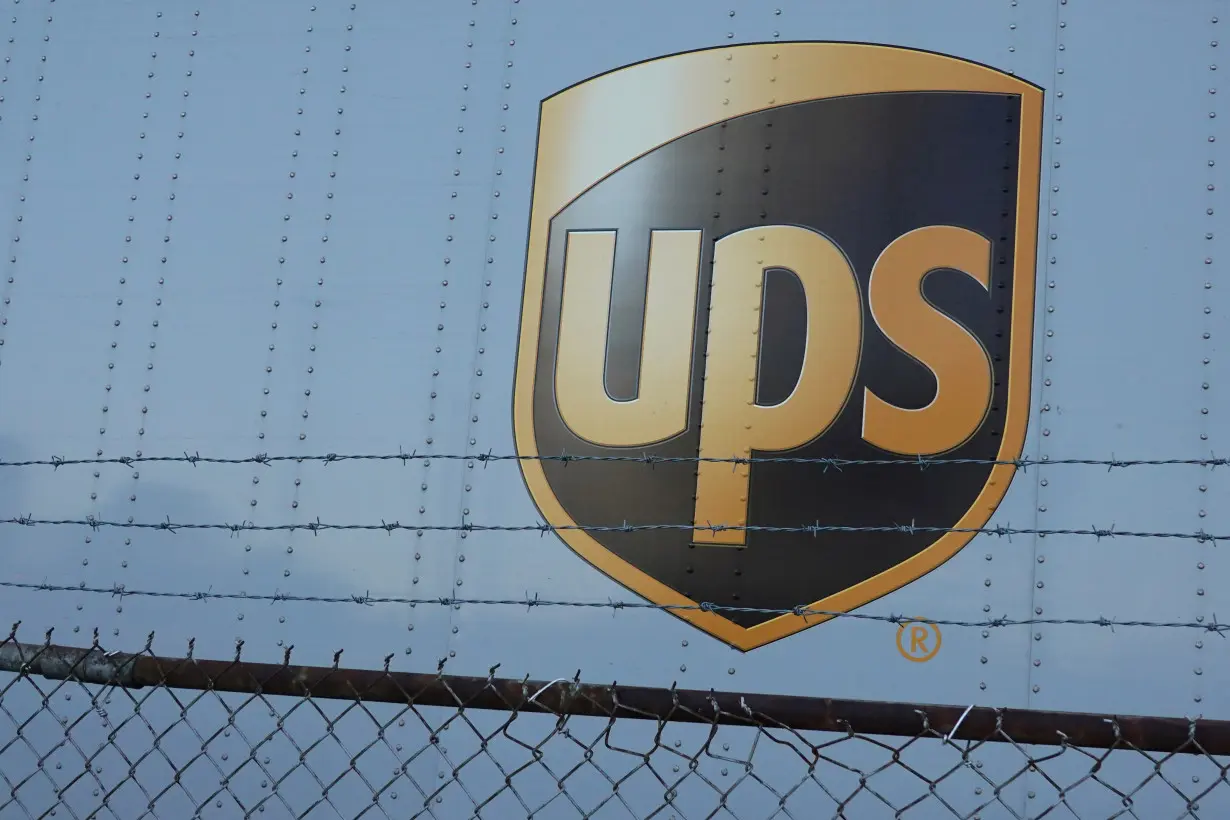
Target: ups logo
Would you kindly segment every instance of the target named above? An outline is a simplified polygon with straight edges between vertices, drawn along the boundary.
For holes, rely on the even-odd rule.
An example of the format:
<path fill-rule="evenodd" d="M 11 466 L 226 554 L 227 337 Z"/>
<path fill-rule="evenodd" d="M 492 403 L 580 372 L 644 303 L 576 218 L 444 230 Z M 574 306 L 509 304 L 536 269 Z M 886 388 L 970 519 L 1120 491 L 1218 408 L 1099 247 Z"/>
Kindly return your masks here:
<path fill-rule="evenodd" d="M 515 443 L 521 456 L 659 456 L 653 467 L 631 460 L 523 460 L 523 475 L 539 509 L 576 553 L 621 584 L 660 605 L 849 611 L 913 581 L 951 558 L 993 514 L 1013 476 L 1009 462 L 1022 454 L 1029 405 L 1042 104 L 1042 89 L 990 68 L 945 56 L 883 46 L 801 42 L 745 45 L 680 54 L 626 67 L 570 87 L 542 104 L 514 398 Z M 823 621 L 821 616 L 756 612 L 675 610 L 676 615 L 737 648 L 749 650 Z M 827 469 L 821 458 L 886 460 L 940 455 L 972 461 L 934 468 L 882 465 Z M 910 523 L 950 531 L 922 534 L 870 529 Z M 814 522 L 850 530 L 808 532 Z M 666 526 L 619 531 L 622 524 Z"/>

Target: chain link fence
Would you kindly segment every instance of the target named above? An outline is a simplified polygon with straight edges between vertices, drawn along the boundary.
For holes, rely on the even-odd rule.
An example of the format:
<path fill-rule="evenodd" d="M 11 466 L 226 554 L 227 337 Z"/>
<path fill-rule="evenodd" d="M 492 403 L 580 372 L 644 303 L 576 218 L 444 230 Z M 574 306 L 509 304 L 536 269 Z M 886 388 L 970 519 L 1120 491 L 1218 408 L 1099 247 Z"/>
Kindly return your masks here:
<path fill-rule="evenodd" d="M 391 671 L 352 669 L 322 667 L 273 664 L 245 662 L 239 645 L 231 661 L 179 657 L 107 652 L 96 642 L 88 649 L 18 642 L 15 631 L 0 646 L 0 818 L 249 818 L 789 818 L 1230 817 L 1230 785 L 1226 781 L 1230 722 L 1100 715 L 775 696 L 582 683 L 579 674 L 552 681 L 468 677 Z"/>

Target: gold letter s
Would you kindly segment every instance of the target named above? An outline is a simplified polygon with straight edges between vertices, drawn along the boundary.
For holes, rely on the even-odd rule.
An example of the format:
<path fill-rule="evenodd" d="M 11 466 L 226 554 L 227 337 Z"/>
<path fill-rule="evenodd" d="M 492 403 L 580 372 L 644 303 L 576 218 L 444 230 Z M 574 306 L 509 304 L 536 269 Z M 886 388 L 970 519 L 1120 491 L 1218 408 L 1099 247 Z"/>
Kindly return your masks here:
<path fill-rule="evenodd" d="M 869 299 L 872 315 L 881 332 L 896 346 L 931 370 L 937 382 L 935 398 L 922 409 L 904 409 L 885 402 L 865 387 L 862 437 L 870 444 L 890 452 L 908 455 L 935 455 L 963 444 L 982 424 L 991 401 L 992 375 L 990 359 L 981 342 L 962 326 L 939 311 L 922 297 L 922 282 L 931 271 L 943 268 L 957 269 L 988 289 L 990 282 L 990 242 L 982 236 L 965 229 L 948 226 L 931 226 L 908 232 L 892 242 L 879 256 L 870 276 Z"/>

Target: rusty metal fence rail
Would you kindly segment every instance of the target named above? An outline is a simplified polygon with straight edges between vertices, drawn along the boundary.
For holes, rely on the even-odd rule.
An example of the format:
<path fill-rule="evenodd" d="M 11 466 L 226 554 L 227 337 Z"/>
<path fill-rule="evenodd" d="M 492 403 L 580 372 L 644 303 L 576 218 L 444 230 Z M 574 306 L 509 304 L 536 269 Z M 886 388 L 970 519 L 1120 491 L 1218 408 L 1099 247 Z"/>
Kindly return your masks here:
<path fill-rule="evenodd" d="M 88 649 L 18 642 L 15 632 L 0 644 L 0 818 L 372 817 L 489 818 L 841 818 L 1230 817 L 1230 721 L 1136 717 L 760 695 L 581 682 L 580 674 L 550 681 L 468 677 L 395 671 L 354 669 L 292 665 L 289 650 L 280 664 L 230 660 L 176 657 L 108 652 L 96 642 Z"/>

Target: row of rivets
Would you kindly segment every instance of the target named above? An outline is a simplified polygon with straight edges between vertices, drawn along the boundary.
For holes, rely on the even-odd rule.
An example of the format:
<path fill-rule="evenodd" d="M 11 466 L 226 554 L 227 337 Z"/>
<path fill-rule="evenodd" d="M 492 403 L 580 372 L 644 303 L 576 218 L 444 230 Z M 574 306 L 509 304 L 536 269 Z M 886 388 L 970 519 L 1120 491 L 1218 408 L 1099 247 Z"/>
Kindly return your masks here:
<path fill-rule="evenodd" d="M 1060 17 L 1057 30 L 1056 63 L 1050 114 L 1052 120 L 1049 177 L 1046 218 L 1047 232 L 1044 252 L 1039 260 L 1038 275 L 1044 284 L 1042 303 L 1044 307 L 1040 323 L 1043 334 L 1043 361 L 1038 364 L 1041 375 L 1038 449 L 1041 460 L 1046 461 L 1049 457 L 1047 452 L 1053 419 L 1050 402 L 1053 370 L 1046 365 L 1054 361 L 1053 339 L 1055 334 L 1051 319 L 1057 308 L 1055 295 L 1058 259 L 1055 247 L 1060 238 L 1060 212 L 1059 205 L 1063 109 L 1065 105 L 1063 85 L 1066 25 L 1064 17 L 1067 0 L 1060 0 Z M 1033 617 L 1041 617 L 1044 612 L 1042 601 L 1045 597 L 1045 536 L 1039 535 L 1035 541 L 1032 591 Z M 1029 695 L 1038 694 L 1041 687 L 1034 675 L 1034 670 L 1042 665 L 1042 641 L 1045 634 L 1040 626 L 1031 633 L 1028 674 L 1030 678 Z M 1039 528 L 1045 526 L 1043 519 L 1047 511 L 1046 500 L 1050 479 L 1048 470 L 1040 469 L 1036 497 L 1036 521 Z"/>
<path fill-rule="evenodd" d="M 25 213 L 26 193 L 29 187 L 30 170 L 34 160 L 34 146 L 41 104 L 45 65 L 47 61 L 47 45 L 50 41 L 49 30 L 54 18 L 50 15 L 46 15 L 42 24 L 40 67 L 36 70 L 29 124 L 25 130 L 25 151 L 19 177 L 12 189 L 16 197 L 13 220 L 8 232 L 8 252 L 3 283 L 0 288 L 0 354 L 3 350 L 17 276 L 18 252 Z M 8 67 L 17 48 L 17 38 L 12 34 L 7 38 L 4 61 L 3 74 L 0 78 L 0 124 L 4 124 L 3 107 L 7 97 Z M 14 121 L 10 115 L 10 129 L 16 131 L 20 126 L 20 121 Z M 15 14 L 11 19 L 14 32 L 20 19 Z"/>
<path fill-rule="evenodd" d="M 499 235 L 500 186 L 505 156 L 504 144 L 516 61 L 516 34 L 518 23 L 518 0 L 512 0 L 502 38 L 502 63 L 500 73 L 499 111 L 494 146 L 494 171 L 488 195 L 485 239 L 486 251 L 479 275 L 481 279 L 476 310 L 477 325 L 474 352 L 471 358 L 466 426 L 465 448 L 469 454 L 484 449 L 477 441 L 483 390 L 483 370 L 486 348 L 487 317 L 490 305 L 490 295 L 496 263 L 496 245 Z M 474 460 L 467 460 L 462 478 L 460 513 L 462 520 L 469 520 L 476 476 Z M 455 558 L 452 569 L 454 594 L 458 594 L 464 583 L 463 574 L 467 534 L 460 531 L 454 544 Z M 454 635 L 460 632 L 460 624 L 454 620 L 450 610 L 450 633 Z M 450 637 L 449 657 L 456 657 L 456 646 Z M 441 307 L 445 304 L 442 294 Z"/>
<path fill-rule="evenodd" d="M 135 133 L 131 186 L 128 193 L 128 209 L 119 262 L 119 271 L 112 323 L 112 334 L 109 346 L 106 380 L 100 414 L 98 455 L 102 457 L 107 436 L 111 401 L 119 348 L 122 340 L 126 296 L 130 290 L 129 279 L 140 276 L 139 252 L 145 248 L 137 240 L 137 213 L 141 192 L 149 186 L 143 171 L 143 161 L 151 143 L 148 133 L 153 98 L 160 76 L 158 52 L 152 49 L 148 57 L 142 119 Z M 135 520 L 139 471 L 135 469 L 131 472 L 131 484 L 128 499 L 128 520 Z M 142 408 L 150 388 L 153 363 L 151 346 L 144 370 L 136 377 L 143 387 Z M 92 514 L 99 516 L 100 472 L 94 471 L 90 497 Z M 122 540 L 122 548 L 105 554 L 119 554 L 121 571 L 128 567 L 132 537 L 126 535 Z M 163 12 L 155 11 L 155 29 L 151 39 L 156 39 L 161 32 Z M 163 234 L 164 246 L 160 253 L 165 255 L 170 239 L 169 230 Z M 155 326 L 157 322 L 156 308 L 162 302 L 157 296 L 151 321 Z M 144 435 L 143 420 L 138 420 L 137 435 Z M 122 601 L 116 604 L 116 613 L 121 614 L 123 610 Z M 158 228 L 141 225 L 141 229 L 153 232 Z M 113 635 L 119 636 L 119 628 L 112 628 Z M 88 567 L 88 554 L 81 564 Z M 151 344 L 156 344 L 151 329 Z M 86 544 L 91 543 L 91 536 L 86 536 Z M 167 257 L 162 254 L 161 259 L 164 265 Z M 134 455 L 142 455 L 138 448 Z M 117 537 L 109 534 L 103 538 Z M 163 280 L 159 275 L 159 287 Z"/>
<path fill-rule="evenodd" d="M 761 161 L 761 190 L 766 196 L 771 189 L 773 166 L 770 160 L 772 133 L 772 122 L 766 120 Z M 769 31 L 771 41 L 780 39 L 780 26 L 782 22 L 782 9 L 764 6 L 757 3 L 752 7 L 757 11 L 765 14 L 763 21 Z M 776 78 L 772 78 L 760 91 L 768 103 L 772 105 L 774 89 L 772 85 Z M 730 602 L 735 605 L 739 604 L 742 592 L 736 580 L 732 582 Z M 737 579 L 742 575 L 744 568 L 740 561 L 735 567 L 733 577 Z M 761 212 L 762 224 L 772 224 L 773 220 L 766 212 Z M 732 664 L 726 668 L 726 674 L 733 677 L 738 669 Z M 758 30 L 752 37 L 757 40 L 763 39 L 759 32 L 763 30 L 753 22 L 753 27 Z M 733 18 L 737 16 L 736 11 L 732 8 L 728 13 L 728 17 Z M 718 213 L 715 200 L 714 214 Z M 735 38 L 732 30 L 730 40 Z M 758 304 L 756 310 L 760 309 Z"/>
<path fill-rule="evenodd" d="M 728 39 L 751 39 L 757 41 L 765 40 L 761 32 L 768 30 L 771 40 L 779 40 L 782 10 L 754 3 L 752 14 L 739 19 L 737 10 L 731 8 L 728 13 L 732 27 L 735 19 L 747 20 L 747 26 L 752 31 L 736 38 L 734 30 L 728 32 Z M 772 186 L 773 164 L 770 160 L 773 135 L 772 121 L 766 118 L 764 128 L 760 162 L 760 189 L 763 195 L 768 196 Z M 728 579 L 729 595 L 725 603 L 740 605 L 743 590 L 739 584 L 745 568 L 742 562 L 743 551 L 738 552 L 732 575 Z M 759 88 L 760 97 L 769 105 L 773 105 L 776 78 L 772 77 Z M 715 192 L 719 192 L 722 186 L 723 159 L 720 155 L 723 148 L 719 143 L 719 156 L 715 158 L 718 179 L 715 185 Z M 717 222 L 720 217 L 719 200 L 715 196 L 713 211 L 715 222 L 714 236 L 721 232 Z M 762 209 L 759 214 L 762 224 L 773 224 L 775 218 Z M 736 675 L 737 669 L 733 664 L 726 668 L 726 675 Z M 760 322 L 758 317 L 755 334 L 759 335 Z M 761 308 L 757 303 L 752 309 L 758 314 Z M 732 68 L 733 61 L 729 61 L 728 68 Z M 779 57 L 775 51 L 773 59 Z M 741 470 L 748 470 L 744 465 Z"/>
<path fill-rule="evenodd" d="M 40 26 L 37 38 L 38 65 L 33 72 L 34 81 L 29 90 L 29 120 L 24 124 L 18 115 L 0 116 L 0 124 L 14 136 L 13 143 L 20 152 L 17 178 L 8 190 L 15 196 L 13 220 L 8 229 L 7 253 L 4 262 L 5 268 L 0 293 L 0 363 L 2 365 L 9 320 L 18 282 L 21 276 L 19 264 L 22 234 L 25 227 L 27 194 L 30 188 L 31 173 L 35 165 L 35 154 L 44 86 L 54 18 L 49 9 L 42 11 L 15 7 L 11 10 L 9 36 L 5 38 L 5 55 L 0 77 L 0 115 L 4 112 L 10 93 L 8 72 L 14 56 L 20 54 L 25 40 L 19 41 L 16 33 L 22 18 Z M 79 598 L 75 608 L 79 612 L 83 610 L 84 599 Z M 88 556 L 83 553 L 82 561 L 88 561 Z"/>
<path fill-rule="evenodd" d="M 774 164 L 770 161 L 772 157 L 773 123 L 766 117 L 762 137 L 762 146 L 760 160 L 760 189 L 767 198 L 771 189 Z M 746 567 L 742 562 L 745 551 L 736 551 L 737 556 L 732 575 L 728 577 L 729 597 L 724 603 L 737 606 L 741 604 L 743 589 L 740 585 L 740 580 Z M 759 88 L 759 95 L 769 106 L 774 103 L 776 77 L 772 77 Z M 780 25 L 781 9 L 774 9 L 764 22 L 771 26 Z M 741 35 L 740 39 L 747 38 L 758 40 L 762 39 L 753 17 L 749 23 L 755 33 Z M 761 225 L 774 224 L 774 217 L 769 215 L 765 209 L 759 212 Z M 719 171 L 719 189 L 721 185 L 720 177 L 723 161 L 721 156 L 716 158 Z M 736 675 L 736 666 L 727 666 L 727 675 Z M 761 317 L 757 316 L 755 333 L 759 335 Z M 719 214 L 718 201 L 715 197 L 713 212 Z M 755 303 L 753 309 L 758 315 L 762 305 Z M 758 9 L 766 13 L 769 7 L 761 5 Z M 772 35 L 775 40 L 780 34 L 774 29 Z M 735 12 L 732 8 L 729 17 L 735 17 Z M 777 59 L 779 54 L 775 51 L 772 59 Z M 716 668 L 707 674 L 716 674 Z M 741 465 L 740 470 L 749 469 Z M 715 230 L 715 236 L 720 234 Z"/>
<path fill-rule="evenodd" d="M 287 204 L 281 219 L 281 234 L 277 245 L 274 284 L 274 298 L 271 302 L 270 332 L 263 369 L 262 396 L 258 409 L 257 440 L 264 440 L 269 429 L 270 399 L 274 385 L 279 323 L 278 319 L 287 260 L 285 255 L 293 222 L 293 212 L 297 205 L 295 198 L 295 181 L 297 177 L 298 140 L 296 140 L 290 156 L 290 171 L 286 174 L 289 180 L 284 197 Z M 254 510 L 259 504 L 261 493 L 259 489 L 261 477 L 255 470 L 250 479 L 253 488 L 246 515 L 252 515 Z M 242 574 L 247 577 L 251 571 L 249 559 L 253 549 L 253 543 L 244 543 Z M 302 114 L 307 88 L 301 85 L 298 90 L 297 113 Z M 287 555 L 293 554 L 293 543 L 284 546 Z M 284 566 L 283 577 L 290 577 L 290 568 Z M 292 133 L 295 138 L 300 136 L 300 130 L 297 126 Z M 243 620 L 244 614 L 241 609 L 237 614 L 237 620 Z M 311 52 L 310 38 L 305 48 L 305 52 Z M 283 642 L 280 638 L 277 645 L 282 646 Z M 294 532 L 289 537 L 293 540 Z"/>
<path fill-rule="evenodd" d="M 270 340 L 268 344 L 259 414 L 257 438 L 261 440 L 277 425 L 269 420 L 271 396 L 274 385 L 280 307 L 291 285 L 316 281 L 313 291 L 324 283 L 322 268 L 327 261 L 323 249 L 328 234 L 321 232 L 319 248 L 312 246 L 298 262 L 288 259 L 292 245 L 291 237 L 304 207 L 301 199 L 296 197 L 300 173 L 299 162 L 302 147 L 306 141 L 300 121 L 310 103 L 311 65 L 315 35 L 315 5 L 309 5 L 303 64 L 298 72 L 299 80 L 294 107 L 292 140 L 284 199 L 287 203 L 281 217 L 275 262 L 274 297 L 271 304 Z M 309 378 L 313 368 L 311 356 L 317 347 L 315 331 L 319 324 L 313 313 L 308 362 L 302 383 L 303 408 L 297 415 L 298 441 L 306 440 L 306 431 L 303 426 L 308 417 L 307 402 L 311 392 Z M 278 554 L 287 556 L 278 578 L 283 581 L 291 576 L 290 556 L 294 555 L 297 533 L 291 532 L 285 542 L 278 544 Z M 291 508 L 297 510 L 302 482 L 301 465 L 296 465 L 293 477 Z M 338 155 L 336 136 L 341 136 L 338 122 L 331 155 L 335 160 Z M 257 508 L 259 491 L 254 490 L 248 507 Z M 250 480 L 253 487 L 259 487 L 261 475 L 254 472 Z M 322 305 L 318 294 L 314 294 L 313 302 L 316 310 Z M 323 219 L 326 225 L 330 219 L 326 202 Z M 244 545 L 245 553 L 252 553 L 252 543 Z M 334 164 L 330 164 L 330 179 L 336 175 Z M 244 576 L 251 572 L 245 557 Z M 279 615 L 278 624 L 285 624 L 286 615 Z M 339 95 L 345 90 L 343 83 L 339 88 Z M 243 620 L 243 612 L 238 612 L 238 619 Z M 285 641 L 278 639 L 279 647 Z M 346 51 L 350 48 L 347 38 Z"/>
<path fill-rule="evenodd" d="M 724 169 L 725 133 L 726 124 L 723 124 L 717 140 L 717 151 L 713 160 L 714 178 L 712 189 L 714 193 L 711 202 L 711 221 L 708 231 L 711 236 L 721 235 L 721 226 L 720 198 L 722 191 Z M 724 77 L 724 84 L 731 84 L 734 72 L 735 52 L 729 50 L 726 54 L 726 73 Z M 728 29 L 726 33 L 726 40 L 735 40 L 734 24 L 738 13 L 736 9 L 730 9 L 726 12 Z M 767 196 L 769 180 L 766 176 L 770 170 L 762 154 L 762 192 Z M 686 662 L 677 667 L 680 673 L 686 673 L 688 669 Z M 689 598 L 694 594 L 689 589 L 680 590 L 684 596 Z M 701 416 L 704 417 L 704 392 L 702 389 Z M 738 601 L 737 586 L 732 592 L 732 600 Z M 685 639 L 680 643 L 682 648 L 689 647 L 689 640 Z M 729 105 L 729 98 L 723 97 L 722 105 Z M 739 465 L 738 470 L 746 471 L 751 468 Z M 769 144 L 766 138 L 764 150 L 768 150 Z M 702 383 L 708 377 L 702 372 Z M 688 566 L 686 571 L 692 573 L 692 567 Z M 780 16 L 780 9 L 776 9 L 775 14 Z M 762 212 L 761 217 L 766 218 L 767 214 Z M 759 313 L 759 305 L 753 309 Z M 735 674 L 732 666 L 730 674 Z M 679 746 L 679 740 L 674 745 Z"/>
<path fill-rule="evenodd" d="M 456 277 L 451 252 L 456 226 L 456 212 L 461 196 L 461 189 L 454 188 L 450 190 L 444 239 L 446 251 L 442 261 L 442 273 L 437 298 L 438 310 L 433 346 L 427 416 L 425 420 L 423 442 L 428 452 L 435 450 L 437 434 L 435 426 L 439 391 L 437 379 L 448 360 L 446 329 L 450 278 Z M 460 88 L 452 159 L 451 176 L 455 183 L 461 181 L 466 157 L 464 144 L 470 101 L 473 38 L 478 25 L 476 19 L 469 17 L 466 32 L 463 82 Z M 420 521 L 424 521 L 427 514 L 428 494 L 431 488 L 431 460 L 424 459 L 421 466 L 420 501 L 417 509 Z M 414 554 L 412 585 L 419 585 L 423 571 L 421 540 L 425 532 L 421 529 L 416 531 L 417 542 Z M 415 628 L 414 608 L 411 607 L 407 630 L 413 632 Z M 412 646 L 407 645 L 404 652 L 408 655 L 412 653 Z M 449 657 L 455 657 L 455 650 L 450 650 Z M 477 0 L 471 0 L 471 6 L 477 6 Z"/>
<path fill-rule="evenodd" d="M 149 412 L 149 398 L 151 394 L 162 302 L 167 278 L 173 275 L 169 263 L 180 160 L 188 105 L 191 98 L 192 71 L 197 21 L 200 16 L 199 10 L 193 10 L 190 22 L 191 29 L 190 46 L 184 53 L 183 75 L 175 98 L 182 101 L 176 119 L 169 122 L 162 133 L 170 146 L 172 158 L 170 179 L 166 180 L 167 188 L 164 219 L 160 220 L 164 227 L 148 226 L 150 233 L 161 232 L 161 249 L 152 250 L 158 256 L 157 271 L 152 302 L 148 340 L 144 348 L 147 352 L 141 383 L 136 433 L 138 442 L 143 439 Z M 140 470 L 133 469 L 130 475 L 132 483 L 128 497 L 129 504 L 137 504 L 137 484 L 140 478 Z M 121 570 L 127 568 L 131 557 L 131 538 L 125 537 L 120 565 Z M 139 133 L 142 146 L 137 155 L 137 163 L 141 165 L 143 153 L 151 147 L 153 140 Z M 130 511 L 133 517 L 142 518 L 138 507 L 133 506 Z M 133 265 L 128 275 L 138 275 L 137 266 Z M 157 51 L 151 51 L 151 59 L 157 64 Z M 147 91 L 147 100 L 153 100 L 153 89 Z M 117 605 L 117 612 L 122 611 L 122 603 Z M 156 17 L 161 20 L 162 13 L 157 11 Z M 174 130 L 174 140 L 169 136 Z M 152 67 L 150 73 L 157 73 Z"/>
<path fill-rule="evenodd" d="M 333 107 L 334 124 L 329 138 L 328 161 L 328 183 L 325 187 L 325 198 L 318 222 L 318 234 L 311 234 L 307 241 L 318 245 L 318 252 L 301 262 L 301 269 L 287 274 L 295 276 L 298 284 L 308 286 L 312 291 L 310 298 L 312 317 L 305 370 L 299 376 L 303 388 L 299 391 L 302 401 L 297 420 L 300 426 L 298 436 L 300 442 L 306 441 L 315 366 L 320 339 L 321 312 L 324 304 L 323 295 L 328 264 L 327 251 L 334 204 L 333 182 L 337 179 L 340 160 L 350 55 L 353 49 L 354 20 L 358 5 L 351 2 L 342 38 L 341 62 Z M 302 492 L 303 464 L 295 463 L 291 504 L 291 520 L 296 520 Z M 293 532 L 286 548 L 286 555 L 293 554 L 298 534 Z M 290 575 L 290 567 L 283 569 L 283 578 Z M 305 47 L 305 54 L 311 54 L 311 43 Z M 301 116 L 302 106 L 296 109 L 296 118 Z M 315 12 L 317 7 L 312 5 L 309 12 Z M 302 72 L 307 74 L 308 68 L 305 64 Z M 285 623 L 284 615 L 278 622 Z M 314 26 L 307 29 L 310 35 Z"/>
<path fill-rule="evenodd" d="M 274 384 L 274 373 L 277 362 L 278 320 L 286 262 L 286 251 L 292 220 L 292 212 L 296 206 L 294 181 L 297 177 L 298 141 L 290 153 L 290 170 L 287 174 L 289 181 L 283 197 L 287 204 L 281 218 L 280 237 L 275 252 L 274 276 L 270 316 L 270 331 L 263 368 L 264 375 L 261 388 L 262 396 L 259 404 L 256 436 L 258 440 L 264 440 L 269 429 L 270 398 Z M 261 476 L 255 470 L 250 479 L 252 490 L 245 515 L 252 515 L 255 508 L 259 505 Z M 249 576 L 251 571 L 250 557 L 253 550 L 253 544 L 249 542 L 243 544 L 242 576 Z M 301 115 L 305 101 L 306 87 L 300 86 L 298 90 L 297 112 Z M 284 547 L 287 555 L 293 554 L 294 545 L 288 544 Z M 283 567 L 283 577 L 290 577 L 290 567 Z M 236 615 L 239 620 L 243 620 L 244 614 L 241 609 Z M 293 132 L 294 137 L 300 136 L 300 130 L 297 126 Z M 304 51 L 311 52 L 310 39 Z M 277 644 L 282 647 L 284 641 L 279 638 Z"/>
<path fill-rule="evenodd" d="M 1215 83 L 1218 16 L 1209 15 L 1206 29 L 1209 55 L 1207 104 L 1201 112 L 1208 128 L 1206 167 L 1205 215 L 1207 223 L 1204 231 L 1205 249 L 1198 281 L 1202 283 L 1201 294 L 1202 360 L 1198 423 L 1201 452 L 1210 447 L 1211 431 L 1217 429 L 1208 423 L 1211 406 L 1212 359 L 1214 352 L 1212 334 L 1212 301 L 1214 285 L 1214 256 L 1213 252 L 1216 187 L 1215 177 L 1216 161 L 1216 112 L 1215 105 L 1217 90 Z M 1202 622 L 1210 608 L 1205 596 L 1206 566 L 1216 553 L 1208 544 L 1198 544 L 1195 569 L 1196 618 Z M 1208 482 L 1214 480 L 1213 474 L 1207 473 L 1199 477 L 1197 500 L 1197 527 L 1202 529 L 1208 526 L 1206 519 L 1209 509 Z M 1203 702 L 1203 661 L 1200 654 L 1204 646 L 1203 635 L 1193 639 L 1196 660 L 1193 666 L 1193 702 Z"/>
<path fill-rule="evenodd" d="M 994 539 L 987 539 L 978 545 L 984 549 L 985 572 L 981 583 L 982 613 L 987 616 L 991 611 L 997 591 L 994 578 L 994 550 L 997 545 Z M 1018 0 L 1009 0 L 1009 7 L 1006 42 L 1007 55 L 1004 59 L 1004 71 L 1012 76 L 1016 73 L 1013 65 L 1017 39 Z M 984 692 L 989 688 L 987 671 L 992 651 L 989 643 L 984 643 L 979 655 L 979 692 Z M 1013 116 L 1007 116 L 1005 124 L 1009 133 L 1004 145 L 1010 149 L 1017 145 L 1016 131 L 1018 127 Z M 1005 172 L 1014 182 L 1018 171 L 1017 164 L 1011 154 L 1004 164 Z M 1011 219 L 1014 208 L 1004 208 L 1006 230 L 1013 230 Z M 991 632 L 984 629 L 981 634 L 983 642 L 990 642 Z M 1016 184 L 1005 185 L 1004 191 L 1016 192 Z M 980 795 L 981 790 L 976 787 L 975 792 Z M 1015 237 L 1018 244 L 1022 237 Z M 1003 308 L 1002 300 L 998 307 Z"/>
<path fill-rule="evenodd" d="M 724 169 L 722 153 L 725 149 L 725 125 L 722 125 L 717 141 L 717 148 L 713 160 L 713 182 L 710 214 L 712 218 L 707 232 L 711 236 L 720 235 L 721 226 L 720 200 Z M 728 41 L 735 38 L 734 26 L 738 17 L 738 10 L 731 8 L 726 11 L 726 29 L 725 36 Z M 726 74 L 723 78 L 726 85 L 731 84 L 734 67 L 734 51 L 728 51 L 725 55 Z M 684 662 L 677 667 L 679 673 L 684 674 L 688 672 L 688 664 Z M 680 643 L 681 650 L 690 647 L 690 639 L 683 639 Z M 693 594 L 690 590 L 682 589 L 681 594 L 690 598 Z M 704 417 L 704 392 L 702 389 L 701 416 Z M 729 105 L 729 98 L 723 98 L 723 105 Z M 703 382 L 707 377 L 702 370 L 701 378 Z M 745 470 L 749 468 L 741 466 L 736 469 Z M 680 741 L 676 740 L 675 747 L 680 746 Z M 692 567 L 688 566 L 687 571 L 692 572 Z M 780 9 L 776 9 L 776 14 L 780 15 Z"/>

